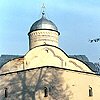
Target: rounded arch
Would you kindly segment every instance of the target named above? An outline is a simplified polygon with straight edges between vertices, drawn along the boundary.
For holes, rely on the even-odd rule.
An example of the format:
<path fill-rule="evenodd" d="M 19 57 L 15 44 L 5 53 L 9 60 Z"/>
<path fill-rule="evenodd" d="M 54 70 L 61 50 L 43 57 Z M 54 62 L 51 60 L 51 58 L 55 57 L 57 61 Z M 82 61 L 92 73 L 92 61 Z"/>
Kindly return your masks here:
<path fill-rule="evenodd" d="M 68 69 L 77 70 L 87 72 L 92 72 L 86 64 L 79 60 L 74 58 L 69 57 L 63 50 L 55 46 L 44 44 L 46 45 L 43 45 L 35 47 L 27 53 L 26 54 L 24 58 L 25 59 L 24 64 L 26 67 L 34 67 L 49 66 L 54 66 Z"/>

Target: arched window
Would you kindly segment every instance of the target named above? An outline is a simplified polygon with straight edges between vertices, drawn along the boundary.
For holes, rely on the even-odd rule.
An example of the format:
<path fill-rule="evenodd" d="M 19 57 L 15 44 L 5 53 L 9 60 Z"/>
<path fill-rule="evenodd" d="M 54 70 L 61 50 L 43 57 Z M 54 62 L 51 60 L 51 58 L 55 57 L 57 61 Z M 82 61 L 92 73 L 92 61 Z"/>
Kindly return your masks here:
<path fill-rule="evenodd" d="M 9 89 L 5 88 L 5 98 L 7 98 L 8 94 L 8 90 Z"/>
<path fill-rule="evenodd" d="M 46 87 L 44 87 L 44 97 L 48 97 L 48 88 Z"/>
<path fill-rule="evenodd" d="M 89 97 L 93 96 L 93 92 L 92 87 L 89 86 Z"/>

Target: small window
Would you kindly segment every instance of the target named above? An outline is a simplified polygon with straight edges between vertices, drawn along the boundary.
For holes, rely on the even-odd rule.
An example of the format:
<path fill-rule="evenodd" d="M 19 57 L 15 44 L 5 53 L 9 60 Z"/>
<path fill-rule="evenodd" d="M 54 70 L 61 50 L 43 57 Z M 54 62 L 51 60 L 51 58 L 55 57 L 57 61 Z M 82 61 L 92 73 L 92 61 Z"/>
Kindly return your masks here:
<path fill-rule="evenodd" d="M 5 88 L 5 98 L 7 98 L 8 94 L 8 90 L 9 89 Z"/>
<path fill-rule="evenodd" d="M 46 87 L 44 87 L 44 97 L 48 97 L 48 88 Z"/>
<path fill-rule="evenodd" d="M 89 86 L 89 97 L 93 96 L 93 92 L 92 87 Z"/>
<path fill-rule="evenodd" d="M 65 61 L 65 65 L 66 67 L 66 63 Z"/>

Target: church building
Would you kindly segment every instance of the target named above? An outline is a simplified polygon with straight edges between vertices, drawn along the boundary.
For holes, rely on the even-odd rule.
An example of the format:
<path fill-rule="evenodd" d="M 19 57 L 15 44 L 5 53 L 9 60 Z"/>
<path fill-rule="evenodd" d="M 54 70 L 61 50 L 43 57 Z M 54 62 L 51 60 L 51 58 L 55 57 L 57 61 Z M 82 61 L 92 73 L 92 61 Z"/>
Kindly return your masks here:
<path fill-rule="evenodd" d="M 1 62 L 0 73 L 0 100 L 100 100 L 100 75 L 98 75 L 94 64 L 90 62 L 89 62 L 88 58 L 84 55 L 69 55 L 64 52 L 58 45 L 58 41 L 59 37 L 61 34 L 58 30 L 57 26 L 50 20 L 47 19 L 45 15 L 45 14 L 44 10 L 42 13 L 42 17 L 40 19 L 33 23 L 28 34 L 29 38 L 29 50 L 26 54 L 22 56 L 14 55 L 2 55 L 0 58 Z"/>

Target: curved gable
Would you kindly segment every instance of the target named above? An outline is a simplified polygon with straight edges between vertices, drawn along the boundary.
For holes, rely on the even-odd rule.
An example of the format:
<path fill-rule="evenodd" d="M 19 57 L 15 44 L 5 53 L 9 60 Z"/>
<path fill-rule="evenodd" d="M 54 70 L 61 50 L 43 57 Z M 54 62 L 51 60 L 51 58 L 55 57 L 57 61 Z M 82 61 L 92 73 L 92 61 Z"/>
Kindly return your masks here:
<path fill-rule="evenodd" d="M 82 62 L 74 58 L 71 58 L 67 56 L 67 54 L 57 47 L 48 45 L 41 45 L 43 46 L 38 46 L 34 48 L 27 53 L 24 58 L 24 64 L 25 68 L 31 68 L 45 66 L 54 66 L 63 68 L 75 70 L 89 72 L 93 72 L 87 67 L 89 66 L 87 66 Z"/>
<path fill-rule="evenodd" d="M 14 59 L 9 61 L 1 67 L 0 72 L 0 74 L 4 73 L 15 72 L 13 71 L 23 70 L 23 65 L 24 59 L 22 58 L 16 58 Z"/>

